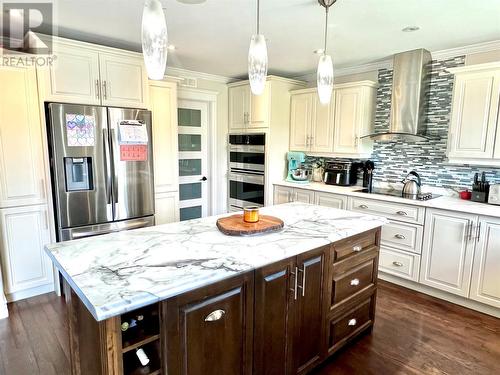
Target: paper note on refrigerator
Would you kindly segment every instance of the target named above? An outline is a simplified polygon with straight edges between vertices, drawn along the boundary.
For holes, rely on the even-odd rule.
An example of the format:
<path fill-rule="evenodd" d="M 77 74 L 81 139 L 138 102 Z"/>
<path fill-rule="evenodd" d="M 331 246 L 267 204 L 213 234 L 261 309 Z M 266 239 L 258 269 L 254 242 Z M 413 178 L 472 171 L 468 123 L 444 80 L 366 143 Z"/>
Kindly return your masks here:
<path fill-rule="evenodd" d="M 90 147 L 95 145 L 95 120 L 94 116 L 90 115 L 78 114 L 68 114 L 68 112 L 65 116 L 66 123 L 67 145 L 71 147 Z"/>
<path fill-rule="evenodd" d="M 146 124 L 142 121 L 138 120 L 120 120 L 119 123 L 119 141 L 120 145 L 144 145 L 148 144 L 148 136 Z"/>

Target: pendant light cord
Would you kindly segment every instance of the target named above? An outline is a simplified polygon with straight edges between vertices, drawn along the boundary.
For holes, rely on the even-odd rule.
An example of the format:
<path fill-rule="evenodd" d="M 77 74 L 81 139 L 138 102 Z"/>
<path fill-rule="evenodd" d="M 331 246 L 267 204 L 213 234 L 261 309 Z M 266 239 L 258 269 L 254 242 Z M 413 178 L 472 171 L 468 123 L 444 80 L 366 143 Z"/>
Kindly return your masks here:
<path fill-rule="evenodd" d="M 326 12 L 325 29 L 324 38 L 325 36 L 324 45 L 324 49 L 323 54 L 326 55 L 327 50 L 327 46 L 328 28 L 328 22 L 329 6 L 325 7 Z"/>
<path fill-rule="evenodd" d="M 260 0 L 257 0 L 257 35 L 261 34 L 260 33 Z"/>

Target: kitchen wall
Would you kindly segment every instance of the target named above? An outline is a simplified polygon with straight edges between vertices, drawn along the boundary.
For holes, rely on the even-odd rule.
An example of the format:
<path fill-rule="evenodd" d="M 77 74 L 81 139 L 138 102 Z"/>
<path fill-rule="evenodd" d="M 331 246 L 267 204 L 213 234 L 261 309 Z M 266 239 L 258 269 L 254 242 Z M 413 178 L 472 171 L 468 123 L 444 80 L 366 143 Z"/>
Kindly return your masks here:
<path fill-rule="evenodd" d="M 412 143 L 399 141 L 395 142 L 375 142 L 372 158 L 376 165 L 374 180 L 382 182 L 397 183 L 411 170 L 416 170 L 421 176 L 425 185 L 439 187 L 450 188 L 456 190 L 470 187 L 475 173 L 485 171 L 490 181 L 500 183 L 500 170 L 489 167 L 483 168 L 461 165 L 451 165 L 447 163 L 446 154 L 447 141 L 451 107 L 453 84 L 453 75 L 444 71 L 448 68 L 464 65 L 466 60 L 465 56 L 458 56 L 450 59 L 432 61 L 431 78 L 429 97 L 429 107 L 426 114 L 427 132 L 432 138 L 431 140 Z M 378 74 L 379 87 L 377 93 L 377 106 L 374 126 L 376 132 L 388 131 L 389 125 L 392 85 L 392 69 L 379 69 Z"/>

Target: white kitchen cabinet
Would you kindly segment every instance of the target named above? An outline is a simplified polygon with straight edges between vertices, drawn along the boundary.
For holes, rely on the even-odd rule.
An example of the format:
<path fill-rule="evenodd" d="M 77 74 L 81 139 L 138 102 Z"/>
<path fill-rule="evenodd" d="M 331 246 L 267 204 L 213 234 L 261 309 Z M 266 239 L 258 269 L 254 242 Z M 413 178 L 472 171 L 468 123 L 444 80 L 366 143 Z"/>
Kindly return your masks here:
<path fill-rule="evenodd" d="M 451 162 L 458 162 L 474 164 L 480 164 L 500 157 L 500 139 L 496 134 L 498 130 L 498 115 L 500 95 L 500 63 L 476 65 L 450 69 L 455 75 L 451 118 L 448 143 L 448 157 Z"/>
<path fill-rule="evenodd" d="M 101 105 L 101 93 L 99 71 L 99 55 L 96 50 L 79 45 L 63 43 L 54 44 L 57 58 L 54 64 L 51 68 L 39 68 L 41 79 L 41 86 L 44 88 L 43 93 L 44 100 L 71 103 L 97 105 Z"/>
<path fill-rule="evenodd" d="M 347 197 L 345 196 L 331 193 L 321 192 L 315 192 L 315 204 L 318 205 L 323 206 L 340 209 L 346 209 L 347 205 Z"/>
<path fill-rule="evenodd" d="M 102 104 L 109 106 L 119 106 L 139 108 L 144 108 L 147 106 L 148 86 L 147 75 L 143 63 L 143 58 L 140 56 L 123 55 L 115 53 L 99 53 L 100 76 L 101 80 Z"/>
<path fill-rule="evenodd" d="M 478 224 L 478 217 L 474 215 L 434 209 L 427 209 L 425 222 L 420 279 L 420 283 L 468 298 L 471 278 L 472 265 L 475 243 L 473 230 Z"/>
<path fill-rule="evenodd" d="M 291 151 L 309 151 L 309 146 L 310 134 L 312 126 L 313 112 L 314 96 L 309 92 L 292 95 L 291 100 L 290 132 L 290 142 L 289 147 Z"/>
<path fill-rule="evenodd" d="M 0 319 L 4 319 L 8 317 L 9 313 L 8 314 L 7 301 L 4 292 L 2 270 L 0 266 Z"/>
<path fill-rule="evenodd" d="M 381 247 L 379 258 L 379 270 L 382 272 L 417 282 L 419 278 L 419 271 L 421 259 L 419 255 L 407 253 L 403 251 L 399 251 L 391 248 Z"/>
<path fill-rule="evenodd" d="M 265 128 L 269 127 L 270 99 L 269 101 L 270 91 L 269 83 L 266 87 L 262 94 L 257 96 L 252 94 L 249 83 L 246 82 L 230 85 L 228 90 L 229 102 L 229 126 L 230 130 L 239 130 Z"/>
<path fill-rule="evenodd" d="M 368 139 L 361 139 L 360 137 L 373 133 L 373 120 L 375 111 L 376 89 L 376 85 L 370 82 L 364 81 L 356 84 L 347 84 L 337 85 L 334 91 L 335 95 L 334 111 L 334 125 L 333 152 L 337 154 L 357 155 L 358 154 L 371 154 L 373 142 Z"/>
<path fill-rule="evenodd" d="M 53 37 L 54 52 L 57 57 L 53 66 L 38 68 L 40 90 L 43 101 L 96 105 L 106 105 L 120 107 L 146 108 L 148 97 L 148 82 L 142 56 L 139 54 L 91 44 Z"/>
<path fill-rule="evenodd" d="M 178 191 L 179 187 L 178 178 L 178 142 L 177 119 L 177 85 L 175 82 L 157 81 L 150 81 L 149 84 L 150 95 L 149 108 L 152 112 L 152 122 L 155 192 L 157 193 Z"/>
<path fill-rule="evenodd" d="M 169 192 L 159 193 L 155 194 L 155 225 L 170 223 L 179 221 L 179 199 L 177 190 L 176 192 Z"/>
<path fill-rule="evenodd" d="M 15 300 L 53 290 L 53 266 L 44 251 L 44 245 L 50 242 L 48 216 L 46 204 L 12 208 L 0 209 L 0 226 L 1 230 L 0 245 L 0 252 L 3 268 L 4 288 L 9 300 Z"/>
<path fill-rule="evenodd" d="M 314 204 L 314 191 L 310 190 L 294 188 L 293 202 L 298 202 L 310 204 Z"/>
<path fill-rule="evenodd" d="M 42 146 L 42 126 L 40 122 L 39 104 L 37 90 L 36 73 L 34 68 L 1 66 L 0 71 L 0 80 L 2 87 L 0 91 L 0 208 L 34 204 L 46 203 L 44 161 Z"/>
<path fill-rule="evenodd" d="M 288 203 L 293 201 L 293 188 L 286 187 L 280 186 L 274 186 L 274 204 L 281 204 Z"/>
<path fill-rule="evenodd" d="M 487 217 L 481 217 L 479 223 L 479 233 L 478 242 L 476 246 L 470 293 L 470 298 L 477 301 L 500 308 L 500 219 Z"/>
<path fill-rule="evenodd" d="M 313 98 L 313 112 L 309 144 L 311 152 L 323 152 L 327 153 L 332 151 L 334 140 L 334 128 L 333 113 L 334 107 L 332 104 L 328 105 L 324 105 L 320 103 L 318 96 L 314 93 Z M 334 104 L 336 100 L 336 92 L 334 89 L 331 100 Z"/>

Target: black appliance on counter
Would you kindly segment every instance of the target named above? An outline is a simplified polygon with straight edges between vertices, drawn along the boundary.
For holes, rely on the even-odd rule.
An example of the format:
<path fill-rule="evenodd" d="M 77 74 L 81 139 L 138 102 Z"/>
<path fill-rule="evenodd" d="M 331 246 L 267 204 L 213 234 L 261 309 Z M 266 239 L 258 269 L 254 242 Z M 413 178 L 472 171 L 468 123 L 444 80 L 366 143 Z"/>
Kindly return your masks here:
<path fill-rule="evenodd" d="M 325 184 L 332 185 L 345 186 L 349 186 L 357 184 L 357 175 L 358 163 L 350 161 L 334 161 L 332 162 L 327 162 L 325 166 L 324 180 Z"/>
<path fill-rule="evenodd" d="M 375 168 L 374 162 L 370 160 L 368 160 L 364 163 L 363 168 L 363 186 L 368 192 L 372 192 L 373 186 L 373 172 Z"/>

